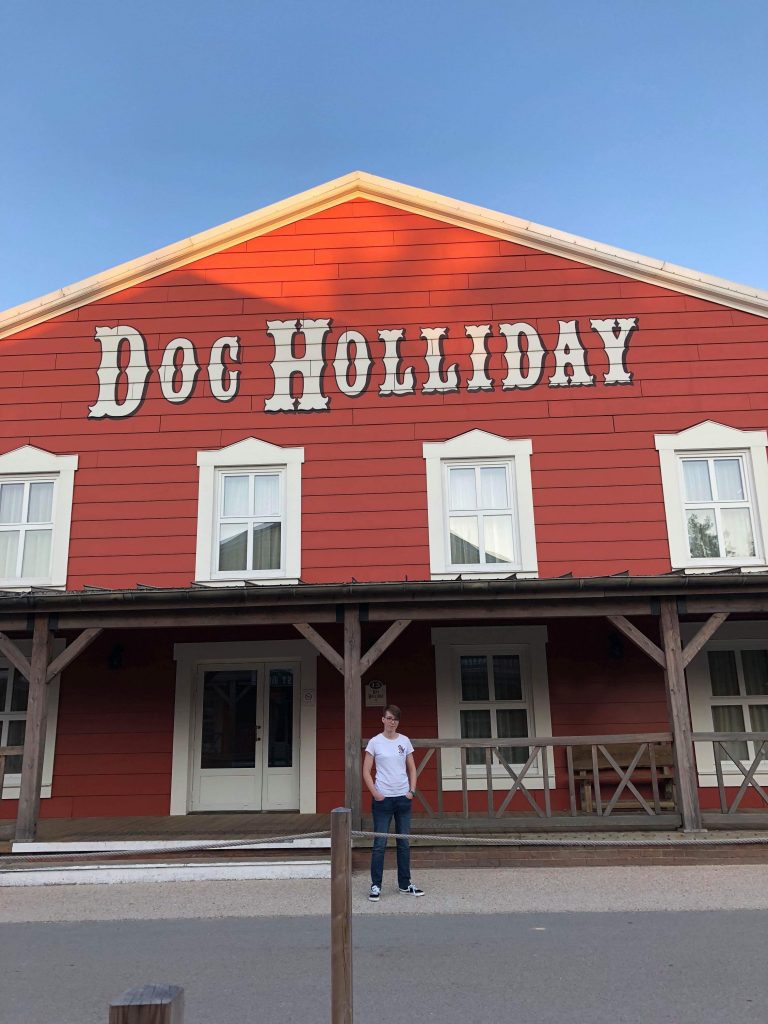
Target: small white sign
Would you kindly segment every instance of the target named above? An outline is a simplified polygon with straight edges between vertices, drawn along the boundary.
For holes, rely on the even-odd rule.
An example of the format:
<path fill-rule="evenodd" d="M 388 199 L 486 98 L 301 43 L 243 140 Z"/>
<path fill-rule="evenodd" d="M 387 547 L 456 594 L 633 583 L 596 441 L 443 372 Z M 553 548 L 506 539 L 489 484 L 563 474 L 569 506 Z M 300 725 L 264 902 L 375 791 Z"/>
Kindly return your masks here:
<path fill-rule="evenodd" d="M 314 705 L 314 690 L 307 690 L 303 692 L 303 701 L 304 705 Z"/>
<path fill-rule="evenodd" d="M 380 680 L 372 680 L 365 684 L 365 707 L 382 707 L 386 705 L 386 684 Z"/>

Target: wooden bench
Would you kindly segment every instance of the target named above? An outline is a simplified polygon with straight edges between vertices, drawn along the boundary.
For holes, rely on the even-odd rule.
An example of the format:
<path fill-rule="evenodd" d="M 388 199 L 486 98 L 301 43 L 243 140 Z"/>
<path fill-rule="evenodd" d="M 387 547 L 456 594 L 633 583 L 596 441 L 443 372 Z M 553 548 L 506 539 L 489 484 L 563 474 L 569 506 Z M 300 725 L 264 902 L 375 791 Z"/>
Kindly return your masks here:
<path fill-rule="evenodd" d="M 654 764 L 659 797 L 659 809 L 675 810 L 672 747 L 670 743 L 646 744 L 629 778 L 633 785 L 646 784 L 653 788 Z M 601 796 L 600 804 L 603 809 L 611 802 L 612 797 L 635 758 L 641 745 L 639 741 L 635 743 L 604 745 L 620 772 L 610 762 L 603 751 L 596 746 Z M 592 746 L 573 746 L 573 764 L 574 778 L 579 788 L 581 809 L 587 813 L 593 813 L 594 765 Z M 632 793 L 627 784 L 623 786 L 620 798 L 610 808 L 634 808 L 643 806 Z M 655 796 L 651 795 L 647 802 L 653 808 Z M 602 787 L 609 787 L 612 795 L 606 796 Z M 653 747 L 653 765 L 651 758 L 649 746 Z"/>

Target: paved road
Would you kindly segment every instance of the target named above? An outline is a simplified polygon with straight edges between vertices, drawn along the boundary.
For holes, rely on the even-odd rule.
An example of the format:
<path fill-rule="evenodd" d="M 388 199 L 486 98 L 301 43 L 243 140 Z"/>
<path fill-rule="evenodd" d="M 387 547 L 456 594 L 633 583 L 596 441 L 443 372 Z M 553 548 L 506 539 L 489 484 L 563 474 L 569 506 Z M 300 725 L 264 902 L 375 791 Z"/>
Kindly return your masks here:
<path fill-rule="evenodd" d="M 726 868 L 580 869 L 482 872 L 424 872 L 419 879 L 431 892 L 419 901 L 391 894 L 376 907 L 360 900 L 363 878 L 355 879 L 359 911 L 353 924 L 356 1022 L 475 1024 L 491 1020 L 530 1024 L 765 1024 L 768 992 L 763 943 L 768 923 L 768 870 L 761 867 Z M 209 883 L 204 886 L 100 886 L 0 891 L 0 1021 L 4 1024 L 106 1024 L 108 999 L 126 988 L 153 980 L 183 984 L 187 998 L 186 1024 L 266 1024 L 327 1021 L 329 1004 L 327 882 L 263 883 Z M 465 909 L 474 892 L 480 907 L 492 891 L 503 913 L 454 913 L 451 903 Z M 611 910 L 589 911 L 598 889 L 611 901 Z M 513 912 L 504 893 L 515 893 L 526 909 Z M 699 909 L 659 910 L 682 903 Z M 751 890 L 754 909 L 741 909 Z"/>

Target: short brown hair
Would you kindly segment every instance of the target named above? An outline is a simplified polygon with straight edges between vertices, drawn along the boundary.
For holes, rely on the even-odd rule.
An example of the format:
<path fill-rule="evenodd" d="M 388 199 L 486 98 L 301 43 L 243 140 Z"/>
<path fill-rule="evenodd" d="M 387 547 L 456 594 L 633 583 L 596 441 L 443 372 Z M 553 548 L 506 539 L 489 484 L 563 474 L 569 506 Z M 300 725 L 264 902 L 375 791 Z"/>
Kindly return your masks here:
<path fill-rule="evenodd" d="M 384 716 L 387 712 L 391 713 L 394 718 L 399 721 L 401 717 L 401 709 L 397 705 L 391 704 L 387 704 L 384 709 Z"/>

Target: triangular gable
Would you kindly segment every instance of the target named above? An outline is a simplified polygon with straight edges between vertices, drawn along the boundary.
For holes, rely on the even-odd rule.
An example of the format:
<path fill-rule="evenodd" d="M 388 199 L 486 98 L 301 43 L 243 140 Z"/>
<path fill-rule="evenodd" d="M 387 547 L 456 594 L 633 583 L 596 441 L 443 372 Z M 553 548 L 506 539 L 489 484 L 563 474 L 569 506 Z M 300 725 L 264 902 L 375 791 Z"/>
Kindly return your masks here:
<path fill-rule="evenodd" d="M 743 285 L 596 242 L 507 215 L 362 172 L 356 171 L 234 220 L 21 305 L 0 314 L 0 338 L 25 329 L 210 255 L 354 199 L 368 199 L 411 213 L 515 243 L 635 279 L 762 316 L 768 316 L 768 292 Z"/>

